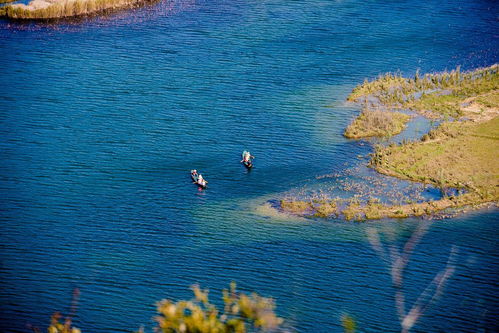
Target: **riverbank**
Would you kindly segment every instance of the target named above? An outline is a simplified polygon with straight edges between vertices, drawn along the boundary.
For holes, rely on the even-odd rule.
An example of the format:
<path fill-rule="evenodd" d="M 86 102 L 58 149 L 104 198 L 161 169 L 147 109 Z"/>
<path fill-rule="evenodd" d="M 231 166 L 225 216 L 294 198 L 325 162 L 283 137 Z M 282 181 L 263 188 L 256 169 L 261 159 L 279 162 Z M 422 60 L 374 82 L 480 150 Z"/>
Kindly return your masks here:
<path fill-rule="evenodd" d="M 386 74 L 371 82 L 366 81 L 352 91 L 347 100 L 362 103 L 368 108 L 381 108 L 385 113 L 400 109 L 409 109 L 430 118 L 448 119 L 437 128 L 432 130 L 417 141 L 376 147 L 369 164 L 373 168 L 380 173 L 406 180 L 430 184 L 442 190 L 442 199 L 432 201 L 392 205 L 383 204 L 376 198 L 363 202 L 355 198 L 348 200 L 325 200 L 321 201 L 285 200 L 281 201 L 281 210 L 304 216 L 334 217 L 341 216 L 348 220 L 356 220 L 431 215 L 449 209 L 497 204 L 499 200 L 499 83 L 498 64 L 462 74 L 459 69 L 449 72 L 434 74 L 417 75 L 412 79 L 407 79 L 397 74 Z M 375 122 L 371 122 L 368 126 L 357 126 L 356 138 L 371 136 Z M 364 112 L 357 118 L 362 121 Z M 381 129 L 378 133 L 387 133 Z"/>
<path fill-rule="evenodd" d="M 112 10 L 136 7 L 146 3 L 154 2 L 156 0 L 34 0 L 26 4 L 14 4 L 0 7 L 0 17 L 4 17 L 12 19 L 27 19 L 31 20 L 64 18 L 89 15 L 109 10 Z"/>

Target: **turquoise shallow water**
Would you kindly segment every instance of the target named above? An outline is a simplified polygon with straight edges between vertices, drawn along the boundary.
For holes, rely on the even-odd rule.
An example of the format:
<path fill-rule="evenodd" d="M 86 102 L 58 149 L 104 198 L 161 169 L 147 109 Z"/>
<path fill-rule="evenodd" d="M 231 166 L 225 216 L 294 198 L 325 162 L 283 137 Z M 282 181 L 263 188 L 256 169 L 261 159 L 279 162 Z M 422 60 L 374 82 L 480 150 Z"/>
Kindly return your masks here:
<path fill-rule="evenodd" d="M 231 280 L 237 281 L 241 289 L 277 298 L 278 313 L 298 332 L 341 332 L 340 317 L 346 313 L 354 317 L 363 332 L 399 331 L 389 274 L 366 240 L 366 227 L 378 228 L 390 244 L 401 247 L 421 220 L 382 221 L 360 224 L 329 220 L 303 220 L 277 214 L 264 203 L 287 196 L 337 190 L 338 178 L 322 176 L 340 174 L 346 179 L 389 182 L 366 168 L 356 168 L 372 149 L 371 143 L 345 140 L 340 134 L 359 109 L 344 102 L 349 91 L 366 77 L 399 69 L 405 74 L 448 69 L 461 65 L 465 70 L 498 62 L 497 3 L 485 1 L 306 1 L 166 1 L 141 9 L 57 24 L 30 23 L 20 24 L 0 20 L 0 75 L 3 85 L 0 95 L 0 282 L 0 332 L 26 332 L 26 323 L 44 327 L 53 311 L 68 309 L 73 288 L 82 290 L 75 324 L 86 332 L 128 332 L 143 325 L 151 329 L 155 301 L 165 297 L 176 299 L 191 297 L 188 286 L 196 282 L 212 290 L 214 301 Z M 408 268 L 405 288 L 411 304 L 438 270 L 444 266 L 452 244 L 459 247 L 457 269 L 437 303 L 418 321 L 414 331 L 480 332 L 497 330 L 497 269 L 499 253 L 496 238 L 499 219 L 496 210 L 486 210 L 434 222 L 414 254 Z M 211 185 L 202 193 L 189 183 L 189 169 L 201 170 Z M 256 156 L 254 169 L 249 173 L 238 163 L 242 149 L 248 149 Z M 415 134 L 425 130 L 427 123 L 410 127 Z"/>

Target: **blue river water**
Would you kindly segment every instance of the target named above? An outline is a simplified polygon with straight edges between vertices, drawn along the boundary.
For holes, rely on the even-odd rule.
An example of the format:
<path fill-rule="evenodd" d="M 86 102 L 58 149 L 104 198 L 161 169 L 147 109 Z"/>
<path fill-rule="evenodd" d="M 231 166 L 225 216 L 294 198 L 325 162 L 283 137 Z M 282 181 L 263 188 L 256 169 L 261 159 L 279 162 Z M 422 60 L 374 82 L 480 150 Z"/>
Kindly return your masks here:
<path fill-rule="evenodd" d="M 400 332 L 389 271 L 366 240 L 368 227 L 380 231 L 384 243 L 400 248 L 423 220 L 415 219 L 361 223 L 294 218 L 274 211 L 269 203 L 288 196 L 337 191 L 338 173 L 346 180 L 365 176 L 361 181 L 391 188 L 403 183 L 387 179 L 364 167 L 373 142 L 347 140 L 340 134 L 360 109 L 344 102 L 354 85 L 388 71 L 400 70 L 404 74 L 451 69 L 459 65 L 466 70 L 499 62 L 498 3 L 493 1 L 396 1 L 168 0 L 138 9 L 55 23 L 19 23 L 0 20 L 0 282 L 0 332 L 28 332 L 27 324 L 45 328 L 53 311 L 68 312 L 74 287 L 82 292 L 74 324 L 85 332 L 129 332 L 143 326 L 151 332 L 156 300 L 191 298 L 190 285 L 197 283 L 211 290 L 211 299 L 220 305 L 221 290 L 235 280 L 241 290 L 276 298 L 278 315 L 286 319 L 287 327 L 298 332 L 342 332 L 341 316 L 351 315 L 362 332 Z M 446 263 L 452 246 L 458 247 L 456 269 L 444 291 L 414 327 L 414 332 L 490 332 L 498 330 L 498 210 L 487 209 L 433 222 L 413 254 L 406 271 L 404 288 L 409 307 Z M 210 182 L 207 190 L 199 191 L 189 180 L 189 170 L 195 168 Z M 244 148 L 256 155 L 254 169 L 249 172 L 238 162 Z M 427 129 L 425 124 L 411 127 L 415 135 Z M 438 195 L 428 189 L 425 199 Z"/>

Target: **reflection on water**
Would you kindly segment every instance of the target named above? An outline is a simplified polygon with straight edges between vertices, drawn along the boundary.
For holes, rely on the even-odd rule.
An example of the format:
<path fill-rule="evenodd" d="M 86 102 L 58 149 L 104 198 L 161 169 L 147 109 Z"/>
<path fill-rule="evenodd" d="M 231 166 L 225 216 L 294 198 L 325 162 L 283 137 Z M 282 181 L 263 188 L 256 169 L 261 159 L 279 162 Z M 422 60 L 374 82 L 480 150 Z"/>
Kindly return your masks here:
<path fill-rule="evenodd" d="M 406 299 L 406 293 L 404 289 L 404 281 L 406 272 L 406 268 L 409 264 L 413 252 L 421 239 L 426 233 L 430 223 L 426 221 L 419 224 L 405 244 L 400 250 L 394 245 L 386 247 L 382 244 L 377 230 L 373 228 L 367 229 L 368 238 L 372 247 L 383 262 L 387 267 L 391 275 L 395 296 L 395 304 L 402 332 L 409 332 L 412 328 L 421 318 L 429 308 L 434 303 L 443 295 L 445 286 L 456 270 L 456 259 L 459 248 L 452 246 L 446 265 L 442 270 L 437 272 L 433 278 L 428 284 L 425 289 L 421 291 L 414 304 L 407 304 Z"/>

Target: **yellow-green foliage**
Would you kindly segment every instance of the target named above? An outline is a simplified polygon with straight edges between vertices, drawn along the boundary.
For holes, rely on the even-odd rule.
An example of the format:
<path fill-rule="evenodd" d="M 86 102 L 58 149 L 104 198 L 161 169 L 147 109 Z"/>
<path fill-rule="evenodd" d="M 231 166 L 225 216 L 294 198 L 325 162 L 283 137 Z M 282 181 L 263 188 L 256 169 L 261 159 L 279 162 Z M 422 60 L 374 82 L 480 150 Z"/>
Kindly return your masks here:
<path fill-rule="evenodd" d="M 349 101 L 357 101 L 363 98 L 367 97 L 371 95 L 377 95 L 381 92 L 387 91 L 396 90 L 407 85 L 407 79 L 403 78 L 400 73 L 386 73 L 388 74 L 381 75 L 376 79 L 372 81 L 365 79 L 363 83 L 355 87 L 347 99 Z"/>
<path fill-rule="evenodd" d="M 357 138 L 377 136 L 380 137 L 391 136 L 399 133 L 404 129 L 407 122 L 410 118 L 410 116 L 402 113 L 377 110 L 373 110 L 365 109 L 347 128 L 345 131 L 344 136 L 348 138 Z"/>
<path fill-rule="evenodd" d="M 351 316 L 347 315 L 343 315 L 341 318 L 342 325 L 345 333 L 354 333 L 356 330 L 356 323 L 354 319 Z"/>
<path fill-rule="evenodd" d="M 259 296 L 255 293 L 248 295 L 236 291 L 235 283 L 231 283 L 230 290 L 223 290 L 224 309 L 222 314 L 208 299 L 208 290 L 202 290 L 197 286 L 192 287 L 195 296 L 194 300 L 173 302 L 168 300 L 164 300 L 158 303 L 157 309 L 159 314 L 156 318 L 158 325 L 158 331 L 163 333 L 180 332 L 190 333 L 235 332 L 244 332 L 256 330 L 265 331 L 274 330 L 282 324 L 283 320 L 275 315 L 274 310 L 275 306 L 272 299 Z"/>
<path fill-rule="evenodd" d="M 463 115 L 460 104 L 463 98 L 455 95 L 442 95 L 436 92 L 428 94 L 423 94 L 419 99 L 414 101 L 412 107 L 417 110 L 428 111 L 444 116 L 454 117 L 458 117 Z"/>
<path fill-rule="evenodd" d="M 338 207 L 336 201 L 332 200 L 328 201 L 325 201 L 318 204 L 314 206 L 315 214 L 313 214 L 317 217 L 319 217 L 323 218 L 337 216 L 338 214 Z"/>
<path fill-rule="evenodd" d="M 119 8 L 132 7 L 138 4 L 156 1 L 154 0 L 61 0 L 51 4 L 45 8 L 35 9 L 28 4 L 29 6 L 11 5 L 0 8 L 0 18 L 2 16 L 14 19 L 50 19 L 86 15 L 110 9 L 115 9 Z"/>
<path fill-rule="evenodd" d="M 346 220 L 360 220 L 364 218 L 365 214 L 361 208 L 362 208 L 360 201 L 354 198 L 353 198 L 345 209 L 343 209 L 342 213 L 344 216 Z"/>
<path fill-rule="evenodd" d="M 81 331 L 77 328 L 76 327 L 72 327 L 72 321 L 70 317 L 65 318 L 64 323 L 61 323 L 62 315 L 58 312 L 57 312 L 52 315 L 51 319 L 51 323 L 48 329 L 48 333 L 80 333 Z"/>
<path fill-rule="evenodd" d="M 339 212 L 338 209 L 337 200 L 333 200 L 323 199 L 319 200 L 315 199 L 311 201 L 295 200 L 281 200 L 280 205 L 282 210 L 293 214 L 305 216 L 326 217 L 330 217 L 337 216 Z"/>
<path fill-rule="evenodd" d="M 289 212 L 295 214 L 299 214 L 301 215 L 306 213 L 311 210 L 312 206 L 313 205 L 309 202 L 302 201 L 298 200 L 281 200 L 280 205 L 281 203 L 281 207 L 284 211 Z"/>
<path fill-rule="evenodd" d="M 382 214 L 382 206 L 379 200 L 375 199 L 370 199 L 367 204 L 364 208 L 364 214 L 367 220 L 368 219 L 378 219 L 383 217 Z"/>
<path fill-rule="evenodd" d="M 461 115 L 458 103 L 466 98 L 490 92 L 499 88 L 499 64 L 488 67 L 477 69 L 473 71 L 462 73 L 459 68 L 452 71 L 432 74 L 427 74 L 420 76 L 419 72 L 412 78 L 404 78 L 399 73 L 395 74 L 389 73 L 379 77 L 372 81 L 365 80 L 363 84 L 356 87 L 348 97 L 348 101 L 374 100 L 381 105 L 392 108 L 408 108 L 418 111 L 430 111 L 439 116 L 451 116 L 456 117 Z"/>
<path fill-rule="evenodd" d="M 478 124 L 471 122 L 459 122 L 445 123 L 431 133 L 426 141 L 388 147 L 378 147 L 370 163 L 379 171 L 383 173 L 406 179 L 431 183 L 441 187 L 466 188 L 470 193 L 469 197 L 473 197 L 473 203 L 495 201 L 499 200 L 499 116 L 486 122 Z"/>

